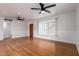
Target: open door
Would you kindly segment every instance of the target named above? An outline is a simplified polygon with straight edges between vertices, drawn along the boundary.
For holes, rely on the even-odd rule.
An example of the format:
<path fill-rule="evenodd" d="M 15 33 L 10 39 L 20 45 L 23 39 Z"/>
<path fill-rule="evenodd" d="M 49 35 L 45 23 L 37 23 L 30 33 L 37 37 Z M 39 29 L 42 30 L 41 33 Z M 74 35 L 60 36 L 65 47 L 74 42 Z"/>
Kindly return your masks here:
<path fill-rule="evenodd" d="M 29 29 L 30 27 L 29 31 L 30 29 L 30 33 L 28 34 L 30 34 L 30 38 L 33 38 L 33 24 L 30 24 Z"/>

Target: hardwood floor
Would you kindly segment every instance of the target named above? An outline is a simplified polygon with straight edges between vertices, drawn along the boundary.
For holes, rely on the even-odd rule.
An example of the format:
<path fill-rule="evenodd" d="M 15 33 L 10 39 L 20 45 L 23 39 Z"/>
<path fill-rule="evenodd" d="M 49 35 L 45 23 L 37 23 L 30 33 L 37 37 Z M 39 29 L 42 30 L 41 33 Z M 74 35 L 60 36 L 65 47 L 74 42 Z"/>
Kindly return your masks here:
<path fill-rule="evenodd" d="M 0 55 L 3 56 L 56 56 L 54 55 L 59 56 L 67 56 L 65 55 L 70 56 L 77 56 L 78 54 L 78 52 L 75 46 L 76 45 L 63 43 L 53 41 L 43 40 L 35 38 L 31 40 L 30 38 L 18 38 L 16 39 L 6 39 L 2 41 L 0 41 Z"/>

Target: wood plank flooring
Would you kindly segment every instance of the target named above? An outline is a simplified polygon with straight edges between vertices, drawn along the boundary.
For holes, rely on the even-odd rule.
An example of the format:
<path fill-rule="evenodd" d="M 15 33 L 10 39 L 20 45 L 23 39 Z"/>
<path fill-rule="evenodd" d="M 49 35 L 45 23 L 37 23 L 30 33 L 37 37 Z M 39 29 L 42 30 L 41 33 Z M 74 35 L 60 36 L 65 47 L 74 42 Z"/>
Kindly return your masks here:
<path fill-rule="evenodd" d="M 0 41 L 0 56 L 78 56 L 78 52 L 75 46 L 76 45 L 70 44 L 69 44 L 57 42 L 45 40 L 34 38 L 35 39 L 25 38 L 19 38 L 15 39 L 6 39 L 2 41 Z"/>

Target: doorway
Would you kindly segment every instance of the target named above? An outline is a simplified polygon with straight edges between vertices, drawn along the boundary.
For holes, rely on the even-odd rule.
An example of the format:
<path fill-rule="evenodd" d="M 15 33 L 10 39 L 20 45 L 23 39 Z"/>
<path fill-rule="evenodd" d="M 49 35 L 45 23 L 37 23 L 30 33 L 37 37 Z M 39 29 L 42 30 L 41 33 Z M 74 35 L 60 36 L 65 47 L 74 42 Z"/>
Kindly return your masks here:
<path fill-rule="evenodd" d="M 33 24 L 30 24 L 29 26 L 29 30 L 30 32 L 29 31 L 30 37 L 31 38 L 33 38 Z"/>
<path fill-rule="evenodd" d="M 4 21 L 3 24 L 4 35 L 4 39 L 10 39 L 12 37 L 11 30 L 11 21 Z"/>

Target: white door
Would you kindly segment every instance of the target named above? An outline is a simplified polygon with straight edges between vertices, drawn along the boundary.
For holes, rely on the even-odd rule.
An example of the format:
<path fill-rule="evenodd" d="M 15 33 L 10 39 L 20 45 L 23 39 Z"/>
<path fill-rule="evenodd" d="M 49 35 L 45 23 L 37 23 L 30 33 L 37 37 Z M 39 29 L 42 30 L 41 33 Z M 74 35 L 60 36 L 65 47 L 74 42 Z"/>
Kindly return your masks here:
<path fill-rule="evenodd" d="M 3 24 L 4 34 L 4 38 L 11 38 L 11 21 L 4 21 Z"/>

